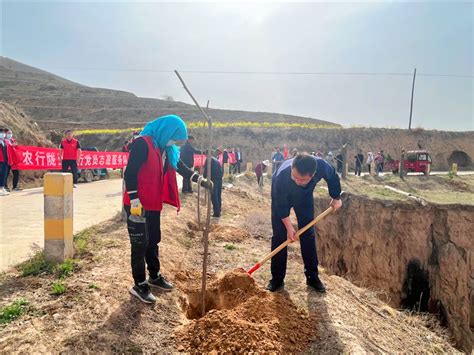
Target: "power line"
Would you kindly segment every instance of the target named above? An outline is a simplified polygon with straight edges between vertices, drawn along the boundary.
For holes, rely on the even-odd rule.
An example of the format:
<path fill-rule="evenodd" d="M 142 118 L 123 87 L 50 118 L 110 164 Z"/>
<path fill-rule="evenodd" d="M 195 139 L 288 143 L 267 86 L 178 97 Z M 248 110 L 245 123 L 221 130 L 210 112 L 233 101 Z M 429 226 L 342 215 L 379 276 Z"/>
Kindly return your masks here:
<path fill-rule="evenodd" d="M 300 76 L 309 75 L 329 75 L 352 76 L 407 76 L 411 77 L 413 73 L 393 72 L 318 72 L 280 71 L 231 71 L 209 70 L 179 70 L 183 73 L 194 74 L 202 74 L 247 75 L 302 75 Z M 90 71 L 104 71 L 127 72 L 159 73 L 174 73 L 174 70 L 150 69 L 141 69 L 119 68 L 103 68 L 81 67 L 59 67 L 57 68 L 51 68 L 51 70 L 67 70 Z M 424 73 L 418 73 L 417 76 L 438 77 L 469 78 L 474 78 L 474 75 L 450 74 Z"/>

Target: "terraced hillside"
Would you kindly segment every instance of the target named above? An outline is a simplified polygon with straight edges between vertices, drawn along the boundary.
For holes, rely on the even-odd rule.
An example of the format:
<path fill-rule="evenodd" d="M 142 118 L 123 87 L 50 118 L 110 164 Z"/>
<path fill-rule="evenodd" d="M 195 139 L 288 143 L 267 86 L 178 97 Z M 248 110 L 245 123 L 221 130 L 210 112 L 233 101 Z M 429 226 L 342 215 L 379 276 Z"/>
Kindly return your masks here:
<path fill-rule="evenodd" d="M 180 102 L 138 97 L 131 93 L 122 91 L 88 87 L 73 82 L 52 74 L 23 64 L 4 57 L 0 57 L 0 98 L 21 108 L 37 122 L 43 129 L 54 129 L 68 127 L 124 127 L 140 125 L 153 118 L 172 113 L 180 115 L 191 122 L 203 119 L 194 106 Z M 305 123 L 326 125 L 337 127 L 340 125 L 329 122 L 303 117 L 272 113 L 209 109 L 209 113 L 218 121 L 282 122 Z"/>

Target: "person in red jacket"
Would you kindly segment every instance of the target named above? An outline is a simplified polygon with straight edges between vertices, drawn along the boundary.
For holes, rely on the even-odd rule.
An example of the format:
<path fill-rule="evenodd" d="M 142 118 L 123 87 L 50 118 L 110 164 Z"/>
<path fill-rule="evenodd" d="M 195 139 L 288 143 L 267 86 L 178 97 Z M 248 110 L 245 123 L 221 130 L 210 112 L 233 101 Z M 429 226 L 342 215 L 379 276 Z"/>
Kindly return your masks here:
<path fill-rule="evenodd" d="M 205 179 L 200 179 L 199 175 L 185 165 L 181 160 L 178 145 L 184 143 L 188 137 L 186 125 L 182 119 L 175 115 L 168 115 L 156 119 L 148 123 L 131 147 L 128 163 L 124 175 L 126 190 L 124 194 L 124 208 L 127 213 L 127 224 L 131 247 L 131 265 L 134 284 L 129 290 L 130 294 L 136 297 L 144 303 L 153 303 L 157 300 L 150 290 L 150 286 L 166 291 L 171 291 L 174 287 L 160 272 L 160 265 L 158 244 L 161 240 L 161 212 L 164 203 L 174 206 L 179 212 L 180 204 L 176 175 L 176 171 L 185 178 L 190 178 L 195 182 L 201 181 L 201 186 L 208 189 L 212 188 L 212 183 Z M 146 278 L 146 266 L 149 272 L 149 279 Z"/>
<path fill-rule="evenodd" d="M 60 157 L 62 161 L 62 172 L 69 172 L 69 168 L 73 176 L 73 185 L 75 189 L 77 187 L 78 173 L 78 166 L 77 161 L 80 160 L 81 154 L 81 147 L 79 141 L 73 137 L 73 133 L 72 130 L 67 130 L 65 133 L 65 138 L 61 141 L 60 148 Z"/>
<path fill-rule="evenodd" d="M 12 183 L 12 191 L 20 191 L 23 189 L 18 188 L 19 176 L 19 170 L 13 168 L 16 162 L 15 148 L 17 145 L 16 141 L 11 130 L 7 128 L 6 133 L 5 142 L 7 147 L 8 163 L 7 176 L 7 180 L 11 170 L 13 176 Z M 9 191 L 11 190 L 7 186 L 9 182 L 6 182 L 6 190 Z"/>

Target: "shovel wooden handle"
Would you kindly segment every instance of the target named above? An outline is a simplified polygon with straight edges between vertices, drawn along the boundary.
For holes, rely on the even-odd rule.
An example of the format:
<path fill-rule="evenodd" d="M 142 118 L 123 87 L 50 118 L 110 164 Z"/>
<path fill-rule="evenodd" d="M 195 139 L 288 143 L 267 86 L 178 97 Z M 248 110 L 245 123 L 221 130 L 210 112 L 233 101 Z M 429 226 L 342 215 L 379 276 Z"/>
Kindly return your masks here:
<path fill-rule="evenodd" d="M 283 243 L 271 252 L 265 256 L 262 260 L 258 262 L 249 270 L 246 272 L 250 275 L 257 270 L 265 263 L 275 255 L 290 244 L 292 241 L 288 239 L 288 240 Z M 297 231 L 295 235 L 296 239 L 300 238 L 302 234 L 317 223 L 328 215 L 333 212 L 333 208 L 330 207 L 316 217 L 310 222 L 302 228 Z"/>

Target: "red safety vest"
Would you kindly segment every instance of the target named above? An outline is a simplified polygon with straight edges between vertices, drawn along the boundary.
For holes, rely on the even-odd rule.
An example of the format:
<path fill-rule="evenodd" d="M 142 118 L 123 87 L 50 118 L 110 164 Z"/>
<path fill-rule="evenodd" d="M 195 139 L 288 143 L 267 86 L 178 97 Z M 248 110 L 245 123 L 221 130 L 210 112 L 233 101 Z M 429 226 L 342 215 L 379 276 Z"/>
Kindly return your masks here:
<path fill-rule="evenodd" d="M 69 142 L 66 138 L 64 139 L 63 139 L 61 143 L 63 151 L 63 160 L 77 160 L 78 141 L 74 138 L 72 138 Z"/>
<path fill-rule="evenodd" d="M 9 166 L 13 166 L 16 162 L 16 155 L 13 144 L 15 142 L 12 137 L 12 139 L 11 140 L 5 139 L 4 141 L 6 144 L 8 160 L 8 164 Z"/>
<path fill-rule="evenodd" d="M 148 147 L 148 154 L 146 162 L 142 165 L 138 173 L 138 197 L 145 210 L 150 211 L 161 211 L 163 207 L 163 202 L 175 207 L 180 211 L 180 203 L 176 176 L 176 172 L 169 164 L 168 160 L 166 160 L 166 173 L 163 175 L 163 161 L 160 149 L 155 147 L 150 136 L 142 136 Z M 126 190 L 122 201 L 125 205 L 130 206 L 130 199 Z"/>

